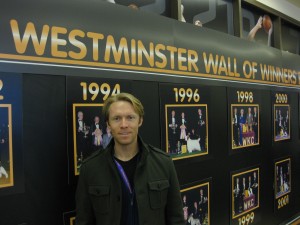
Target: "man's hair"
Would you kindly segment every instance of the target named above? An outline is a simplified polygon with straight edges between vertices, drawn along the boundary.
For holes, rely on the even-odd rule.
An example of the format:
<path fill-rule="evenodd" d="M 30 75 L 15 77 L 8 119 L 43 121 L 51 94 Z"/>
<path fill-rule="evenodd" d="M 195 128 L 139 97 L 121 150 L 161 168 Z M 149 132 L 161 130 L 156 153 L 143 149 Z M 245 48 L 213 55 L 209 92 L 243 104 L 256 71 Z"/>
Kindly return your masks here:
<path fill-rule="evenodd" d="M 106 122 L 110 121 L 109 120 L 109 110 L 111 105 L 116 102 L 120 101 L 124 101 L 128 102 L 133 106 L 134 110 L 139 116 L 141 118 L 143 118 L 144 114 L 144 108 L 142 104 L 139 99 L 128 93 L 119 93 L 119 94 L 111 96 L 105 101 L 103 107 L 102 112 L 104 116 Z"/>

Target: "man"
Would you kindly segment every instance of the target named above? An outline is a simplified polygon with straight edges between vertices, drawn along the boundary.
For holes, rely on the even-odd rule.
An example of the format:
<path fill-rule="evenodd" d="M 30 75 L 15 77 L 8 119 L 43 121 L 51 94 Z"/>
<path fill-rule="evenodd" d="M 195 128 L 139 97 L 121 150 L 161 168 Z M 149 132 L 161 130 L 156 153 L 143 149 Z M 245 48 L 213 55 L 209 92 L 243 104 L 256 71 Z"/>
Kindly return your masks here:
<path fill-rule="evenodd" d="M 237 176 L 236 181 L 233 192 L 234 192 L 234 215 L 236 215 L 240 213 L 240 206 L 241 200 L 240 202 L 241 196 L 241 189 L 239 179 Z"/>
<path fill-rule="evenodd" d="M 255 143 L 258 143 L 259 139 L 258 141 L 258 116 L 257 107 L 254 107 L 253 120 L 253 125 L 252 123 L 253 127 L 253 130 L 255 134 Z"/>
<path fill-rule="evenodd" d="M 107 145 L 108 145 L 112 138 L 111 131 L 109 127 L 106 127 L 106 133 L 103 135 L 102 144 L 103 149 L 107 147 Z"/>
<path fill-rule="evenodd" d="M 169 149 L 169 153 L 174 154 L 177 152 L 177 143 L 178 137 L 177 131 L 178 133 L 178 127 L 176 119 L 176 115 L 175 110 L 172 110 L 171 113 L 171 118 L 169 120 L 168 126 L 169 128 L 168 133 L 168 137 L 169 145 L 168 143 Z"/>
<path fill-rule="evenodd" d="M 248 132 L 251 132 L 252 130 L 253 120 L 253 116 L 251 111 L 251 107 L 249 107 L 248 110 L 247 117 L 246 115 L 246 120 L 247 128 Z"/>
<path fill-rule="evenodd" d="M 207 210 L 207 204 L 208 200 L 207 196 L 204 196 L 203 189 L 200 189 L 200 193 L 199 208 L 199 212 L 200 222 L 202 225 L 204 221 L 206 216 Z"/>
<path fill-rule="evenodd" d="M 205 152 L 206 147 L 205 149 L 206 135 L 206 121 L 201 109 L 199 107 L 198 112 L 198 120 L 199 130 L 200 140 L 200 144 L 201 150 L 204 150 Z"/>
<path fill-rule="evenodd" d="M 239 146 L 239 137 L 238 139 L 239 131 L 239 118 L 237 113 L 237 109 L 235 106 L 234 110 L 234 114 L 232 119 L 233 131 L 233 146 L 235 147 Z"/>
<path fill-rule="evenodd" d="M 117 95 L 109 97 L 105 102 L 103 108 L 104 115 L 107 125 L 111 130 L 113 138 L 105 150 L 96 152 L 82 164 L 77 188 L 76 197 L 77 212 L 76 219 L 76 225 L 141 225 L 145 224 L 162 225 L 184 225 L 183 209 L 180 191 L 175 169 L 170 156 L 158 149 L 150 145 L 145 144 L 138 135 L 138 129 L 142 125 L 144 112 L 143 107 L 140 101 L 130 94 L 122 93 Z"/>
<path fill-rule="evenodd" d="M 89 139 L 88 141 L 89 128 L 86 124 L 84 120 L 84 115 L 82 111 L 78 111 L 77 116 L 76 130 L 77 130 L 76 134 L 77 152 L 78 160 L 81 161 L 87 157 L 89 153 Z"/>

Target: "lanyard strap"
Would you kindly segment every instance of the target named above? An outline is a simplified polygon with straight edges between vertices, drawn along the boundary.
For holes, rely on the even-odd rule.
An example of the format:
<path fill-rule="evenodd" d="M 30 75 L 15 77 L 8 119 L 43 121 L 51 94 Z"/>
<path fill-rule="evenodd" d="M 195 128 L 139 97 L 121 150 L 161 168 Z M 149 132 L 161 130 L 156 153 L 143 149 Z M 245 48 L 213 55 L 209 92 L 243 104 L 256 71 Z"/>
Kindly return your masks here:
<path fill-rule="evenodd" d="M 115 158 L 114 160 L 117 166 L 117 168 L 122 178 L 130 193 L 131 194 L 133 194 L 131 186 L 127 177 L 123 168 L 120 164 Z"/>

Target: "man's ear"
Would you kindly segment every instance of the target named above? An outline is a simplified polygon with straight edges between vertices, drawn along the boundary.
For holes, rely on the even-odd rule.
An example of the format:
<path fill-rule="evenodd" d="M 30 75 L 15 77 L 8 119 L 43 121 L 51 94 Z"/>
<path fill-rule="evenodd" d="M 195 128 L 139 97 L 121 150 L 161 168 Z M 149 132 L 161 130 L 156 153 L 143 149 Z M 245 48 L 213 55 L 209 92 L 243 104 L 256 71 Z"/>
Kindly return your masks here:
<path fill-rule="evenodd" d="M 143 122 L 143 118 L 140 118 L 139 121 L 139 128 L 141 126 Z"/>

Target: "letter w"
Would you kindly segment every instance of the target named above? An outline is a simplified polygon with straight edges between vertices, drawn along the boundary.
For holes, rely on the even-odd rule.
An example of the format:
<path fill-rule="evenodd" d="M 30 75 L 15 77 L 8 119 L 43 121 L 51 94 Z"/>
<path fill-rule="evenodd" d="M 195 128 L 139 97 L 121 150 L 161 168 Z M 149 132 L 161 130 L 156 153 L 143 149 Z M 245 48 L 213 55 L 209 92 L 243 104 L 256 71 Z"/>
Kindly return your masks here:
<path fill-rule="evenodd" d="M 16 49 L 19 54 L 23 54 L 26 51 L 29 40 L 30 39 L 31 39 L 34 47 L 34 49 L 37 55 L 43 55 L 45 50 L 45 46 L 46 44 L 49 32 L 49 27 L 48 25 L 44 25 L 42 30 L 42 34 L 39 42 L 35 27 L 33 23 L 29 22 L 26 27 L 22 39 L 21 37 L 19 29 L 18 22 L 15 20 L 11 20 L 10 22 L 14 40 L 15 45 Z"/>

